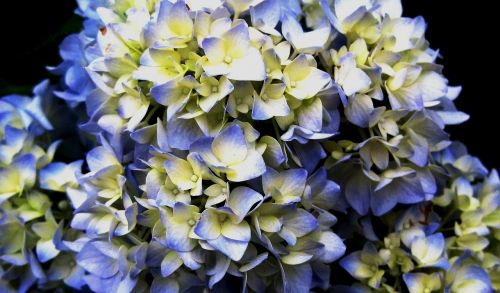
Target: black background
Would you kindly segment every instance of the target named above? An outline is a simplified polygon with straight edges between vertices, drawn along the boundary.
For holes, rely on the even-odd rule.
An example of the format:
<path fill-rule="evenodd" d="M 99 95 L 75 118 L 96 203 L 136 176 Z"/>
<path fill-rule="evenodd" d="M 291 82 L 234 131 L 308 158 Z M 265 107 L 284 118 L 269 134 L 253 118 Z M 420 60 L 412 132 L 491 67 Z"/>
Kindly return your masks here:
<path fill-rule="evenodd" d="M 479 156 L 486 166 L 490 168 L 500 167 L 500 162 L 498 133 L 500 115 L 497 89 L 500 85 L 498 69 L 500 53 L 497 53 L 497 39 L 500 35 L 498 23 L 500 17 L 493 6 L 486 1 L 408 0 L 403 0 L 404 15 L 411 17 L 422 15 L 428 23 L 427 38 L 431 42 L 431 47 L 439 49 L 443 58 L 438 61 L 445 66 L 444 72 L 451 85 L 463 85 L 463 91 L 457 102 L 457 107 L 471 115 L 471 119 L 464 124 L 447 128 L 452 135 L 452 139 L 463 141 L 468 147 L 471 154 Z M 65 35 L 79 30 L 81 20 L 73 14 L 77 2 L 72 0 L 26 1 L 4 0 L 0 9 L 0 95 L 15 92 L 29 94 L 32 86 L 39 81 L 48 77 L 45 66 L 58 64 L 60 60 L 58 56 L 58 45 Z"/>

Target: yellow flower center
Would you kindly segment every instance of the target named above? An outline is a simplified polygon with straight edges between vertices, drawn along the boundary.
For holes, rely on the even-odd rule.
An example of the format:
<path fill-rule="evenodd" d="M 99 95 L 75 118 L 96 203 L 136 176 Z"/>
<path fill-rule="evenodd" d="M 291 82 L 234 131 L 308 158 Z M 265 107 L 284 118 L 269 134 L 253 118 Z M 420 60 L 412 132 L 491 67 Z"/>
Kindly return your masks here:
<path fill-rule="evenodd" d="M 194 182 L 198 181 L 199 177 L 196 175 L 192 175 L 190 179 L 190 180 Z"/>
<path fill-rule="evenodd" d="M 194 221 L 196 220 L 190 219 L 189 219 L 187 223 L 191 226 L 194 226 L 196 222 Z"/>
<path fill-rule="evenodd" d="M 217 93 L 219 91 L 218 87 L 214 86 L 213 86 L 211 90 L 213 94 L 214 93 Z"/>
<path fill-rule="evenodd" d="M 225 56 L 224 58 L 224 62 L 228 64 L 232 62 L 233 61 L 231 57 L 229 56 Z"/>

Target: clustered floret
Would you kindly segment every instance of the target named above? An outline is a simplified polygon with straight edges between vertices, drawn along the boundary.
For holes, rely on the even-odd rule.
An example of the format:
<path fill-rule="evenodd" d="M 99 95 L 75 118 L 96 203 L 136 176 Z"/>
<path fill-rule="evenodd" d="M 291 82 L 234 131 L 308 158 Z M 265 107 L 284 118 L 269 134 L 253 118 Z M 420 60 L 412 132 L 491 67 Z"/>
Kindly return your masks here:
<path fill-rule="evenodd" d="M 461 123 L 469 118 L 452 104 L 462 88 L 449 86 L 437 61 L 438 51 L 431 49 L 424 36 L 426 25 L 422 17 L 403 18 L 400 0 L 78 0 L 78 13 L 85 19 L 82 32 L 67 37 L 59 47 L 63 62 L 49 71 L 61 76 L 61 83 L 51 86 L 47 80 L 35 87 L 33 97 L 10 95 L 0 99 L 0 292 L 26 292 L 32 288 L 48 291 L 61 286 L 97 292 L 238 292 L 306 292 L 324 290 L 335 292 L 492 292 L 500 289 L 500 180 L 496 171 L 490 172 L 458 142 L 451 142 L 444 126 Z M 79 135 L 79 144 L 64 144 L 67 132 Z"/>

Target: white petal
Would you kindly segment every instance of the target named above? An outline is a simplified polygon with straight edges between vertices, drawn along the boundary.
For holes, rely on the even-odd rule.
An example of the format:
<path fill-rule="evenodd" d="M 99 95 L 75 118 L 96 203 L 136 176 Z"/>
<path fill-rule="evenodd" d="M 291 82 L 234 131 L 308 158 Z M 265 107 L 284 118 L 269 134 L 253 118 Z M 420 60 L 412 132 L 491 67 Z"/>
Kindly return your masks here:
<path fill-rule="evenodd" d="M 234 61 L 230 64 L 229 73 L 227 76 L 230 79 L 237 80 L 258 81 L 263 81 L 266 77 L 266 70 L 264 61 L 262 56 L 258 50 L 254 48 L 249 48 L 246 54 L 243 58 L 232 60 Z"/>

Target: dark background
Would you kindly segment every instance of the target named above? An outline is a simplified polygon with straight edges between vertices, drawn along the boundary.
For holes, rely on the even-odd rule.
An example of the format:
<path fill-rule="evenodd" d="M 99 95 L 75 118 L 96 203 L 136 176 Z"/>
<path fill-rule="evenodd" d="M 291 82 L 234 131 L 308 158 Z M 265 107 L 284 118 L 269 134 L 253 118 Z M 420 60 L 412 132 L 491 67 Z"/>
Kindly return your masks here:
<path fill-rule="evenodd" d="M 457 107 L 471 115 L 471 119 L 462 125 L 449 127 L 453 139 L 463 141 L 468 147 L 471 154 L 479 156 L 488 168 L 500 167 L 500 161 L 498 133 L 500 114 L 497 101 L 500 97 L 496 90 L 500 85 L 498 69 L 500 64 L 496 48 L 497 38 L 499 34 L 497 22 L 499 17 L 495 9 L 485 1 L 467 2 L 439 0 L 403 0 L 404 15 L 412 17 L 422 14 L 428 23 L 427 37 L 432 47 L 440 49 L 443 58 L 438 61 L 445 66 L 444 72 L 451 85 L 463 85 L 463 91 L 457 102 Z M 65 35 L 78 31 L 82 21 L 72 13 L 76 6 L 76 0 L 25 1 L 5 0 L 0 11 L 0 95 L 15 92 L 29 94 L 33 85 L 48 76 L 45 66 L 58 64 L 60 60 L 58 56 L 58 45 Z"/>

